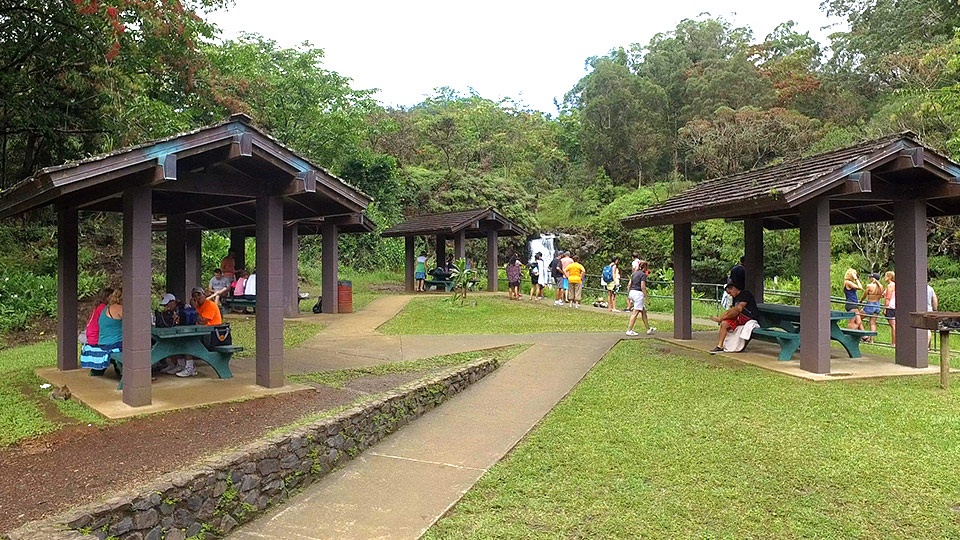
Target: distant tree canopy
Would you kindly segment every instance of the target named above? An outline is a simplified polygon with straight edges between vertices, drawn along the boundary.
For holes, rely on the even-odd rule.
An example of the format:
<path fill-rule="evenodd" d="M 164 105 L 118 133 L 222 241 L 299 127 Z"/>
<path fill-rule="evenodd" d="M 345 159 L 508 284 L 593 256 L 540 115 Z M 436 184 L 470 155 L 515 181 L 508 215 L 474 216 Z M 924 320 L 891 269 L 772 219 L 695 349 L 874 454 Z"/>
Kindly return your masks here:
<path fill-rule="evenodd" d="M 324 68 L 324 50 L 307 42 L 289 49 L 255 33 L 220 42 L 205 13 L 230 6 L 228 0 L 27 0 L 0 6 L 0 189 L 8 188 L 40 168 L 218 122 L 231 113 L 244 112 L 281 141 L 375 197 L 370 212 L 382 228 L 413 214 L 493 205 L 529 229 L 570 233 L 596 258 L 641 248 L 650 261 L 668 263 L 669 231 L 624 231 L 618 220 L 705 178 L 723 176 L 894 131 L 914 130 L 928 143 L 960 158 L 960 6 L 953 0 L 826 0 L 823 10 L 846 19 L 850 30 L 833 33 L 828 44 L 818 43 L 792 21 L 784 21 L 768 35 L 756 40 L 751 30 L 708 15 L 685 20 L 642 43 L 627 44 L 585 61 L 586 74 L 567 92 L 556 116 L 530 110 L 509 98 L 495 100 L 441 86 L 419 104 L 387 109 L 374 101 L 371 90 L 354 88 L 349 77 Z M 344 250 L 359 268 L 399 264 L 403 246 L 374 236 L 345 240 Z M 940 220 L 932 230 L 931 245 L 938 255 L 960 256 L 956 220 Z M 704 248 L 698 255 L 698 272 L 708 278 L 728 269 L 731 253 Z M 774 235 L 785 254 L 769 272 L 792 272 L 794 243 L 788 235 Z M 736 233 L 725 224 L 704 224 L 696 230 L 712 238 Z M 853 230 L 841 240 L 844 246 L 865 246 L 866 231 Z"/>

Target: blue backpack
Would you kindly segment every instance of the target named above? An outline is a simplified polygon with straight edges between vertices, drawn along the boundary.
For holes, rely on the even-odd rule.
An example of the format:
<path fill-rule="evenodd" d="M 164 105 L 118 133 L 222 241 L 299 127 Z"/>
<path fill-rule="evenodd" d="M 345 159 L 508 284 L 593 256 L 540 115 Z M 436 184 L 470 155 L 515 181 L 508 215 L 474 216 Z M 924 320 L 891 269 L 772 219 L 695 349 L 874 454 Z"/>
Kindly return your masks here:
<path fill-rule="evenodd" d="M 602 278 L 604 282 L 609 283 L 614 282 L 614 275 L 612 263 L 602 268 Z"/>

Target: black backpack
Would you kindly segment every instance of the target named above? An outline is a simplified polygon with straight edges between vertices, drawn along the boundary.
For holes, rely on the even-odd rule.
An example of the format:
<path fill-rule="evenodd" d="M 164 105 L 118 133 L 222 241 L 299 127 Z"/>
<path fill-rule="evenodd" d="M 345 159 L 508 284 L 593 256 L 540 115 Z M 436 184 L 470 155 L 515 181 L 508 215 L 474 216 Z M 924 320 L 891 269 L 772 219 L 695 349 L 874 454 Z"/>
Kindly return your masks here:
<path fill-rule="evenodd" d="M 321 313 L 322 309 L 322 297 L 317 296 L 319 297 L 316 303 L 312 308 L 312 313 L 317 314 Z"/>

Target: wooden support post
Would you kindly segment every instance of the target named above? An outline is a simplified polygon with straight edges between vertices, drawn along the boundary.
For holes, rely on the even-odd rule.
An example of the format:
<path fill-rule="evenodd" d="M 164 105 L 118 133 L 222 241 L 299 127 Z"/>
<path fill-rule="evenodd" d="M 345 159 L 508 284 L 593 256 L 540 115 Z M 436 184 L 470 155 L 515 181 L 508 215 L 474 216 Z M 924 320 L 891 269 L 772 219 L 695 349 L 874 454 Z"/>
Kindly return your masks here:
<path fill-rule="evenodd" d="M 940 346 L 940 386 L 946 391 L 949 387 L 950 353 L 949 338 L 950 334 L 950 330 L 940 330 L 941 345 Z"/>
<path fill-rule="evenodd" d="M 152 214 L 152 191 L 150 187 L 138 186 L 126 188 L 123 194 L 123 274 L 122 278 L 123 292 L 123 324 L 122 333 L 123 355 L 123 385 L 122 394 L 123 402 L 132 407 L 149 405 L 152 401 L 151 386 L 151 294 L 152 266 L 151 262 Z"/>
<path fill-rule="evenodd" d="M 339 230 L 336 224 L 325 222 L 321 225 L 322 245 L 322 295 L 328 299 L 322 303 L 322 313 L 338 314 L 339 308 L 338 265 L 339 253 L 338 248 Z"/>
<path fill-rule="evenodd" d="M 283 204 L 280 196 L 262 195 L 256 199 L 256 268 L 257 272 L 256 305 L 256 381 L 259 386 L 271 388 L 284 386 L 283 345 L 283 314 L 284 310 L 283 287 Z"/>
<path fill-rule="evenodd" d="M 58 231 L 57 235 L 58 251 L 58 282 L 57 355 L 58 370 L 78 369 L 78 318 L 78 211 L 73 208 L 61 208 L 58 212 Z"/>
<path fill-rule="evenodd" d="M 405 236 L 405 292 L 414 292 L 415 284 L 415 268 L 416 264 L 415 251 L 415 236 Z"/>
<path fill-rule="evenodd" d="M 497 280 L 498 274 L 498 234 L 496 230 L 489 230 L 487 233 L 487 292 L 495 292 L 499 289 Z"/>
<path fill-rule="evenodd" d="M 674 339 L 692 340 L 692 225 L 688 223 L 674 225 L 674 243 L 673 258 L 674 280 Z"/>

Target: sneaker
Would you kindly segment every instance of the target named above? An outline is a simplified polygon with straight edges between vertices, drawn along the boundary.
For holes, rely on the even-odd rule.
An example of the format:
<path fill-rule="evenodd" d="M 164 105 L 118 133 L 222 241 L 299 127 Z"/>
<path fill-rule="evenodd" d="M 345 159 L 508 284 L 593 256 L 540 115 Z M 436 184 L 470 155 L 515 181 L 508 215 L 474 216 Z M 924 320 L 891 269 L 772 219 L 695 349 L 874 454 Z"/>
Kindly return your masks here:
<path fill-rule="evenodd" d="M 556 300 L 555 302 L 554 300 L 554 305 L 558 306 L 562 306 L 563 304 L 564 303 L 560 300 Z"/>
<path fill-rule="evenodd" d="M 709 351 L 707 351 L 711 354 L 715 354 L 723 352 L 723 349 L 720 347 L 715 347 Z"/>
<path fill-rule="evenodd" d="M 183 368 L 182 370 L 176 373 L 176 376 L 181 377 L 189 377 L 198 375 L 196 368 Z"/>
<path fill-rule="evenodd" d="M 639 334 L 635 331 L 631 330 L 627 330 L 626 333 L 627 336 L 638 336 Z"/>
<path fill-rule="evenodd" d="M 650 327 L 646 332 L 647 335 L 651 335 L 655 333 L 657 330 L 657 328 L 655 327 Z"/>

